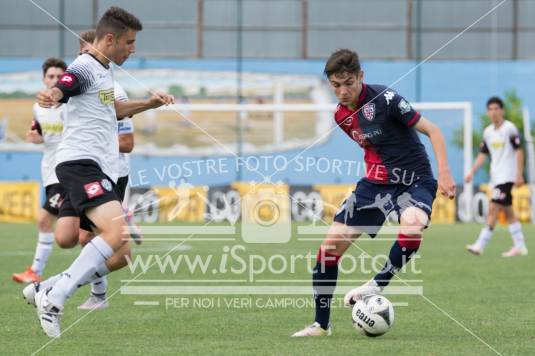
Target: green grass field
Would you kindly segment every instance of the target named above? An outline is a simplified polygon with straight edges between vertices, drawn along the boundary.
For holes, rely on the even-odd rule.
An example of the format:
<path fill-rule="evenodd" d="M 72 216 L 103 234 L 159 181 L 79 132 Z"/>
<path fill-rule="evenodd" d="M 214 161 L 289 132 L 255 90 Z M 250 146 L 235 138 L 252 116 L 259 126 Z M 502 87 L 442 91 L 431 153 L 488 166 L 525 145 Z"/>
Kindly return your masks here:
<path fill-rule="evenodd" d="M 422 257 L 414 263 L 422 273 L 404 273 L 402 279 L 421 280 L 424 297 L 417 295 L 393 295 L 388 298 L 395 303 L 409 303 L 395 308 L 395 322 L 391 331 L 382 337 L 370 339 L 356 333 L 352 328 L 349 309 L 334 308 L 332 314 L 333 334 L 332 338 L 292 339 L 289 335 L 313 321 L 313 310 L 310 306 L 270 307 L 268 301 L 291 297 L 262 295 L 205 295 L 206 300 L 218 300 L 222 305 L 205 308 L 198 307 L 166 308 L 166 298 L 186 298 L 181 295 L 126 295 L 113 292 L 137 276 L 127 268 L 110 276 L 110 308 L 88 314 L 75 308 L 89 295 L 88 287 L 81 288 L 68 303 L 62 323 L 63 330 L 75 323 L 60 339 L 51 342 L 39 353 L 55 355 L 168 354 L 246 354 L 320 355 L 327 354 L 402 355 L 491 355 L 496 353 L 444 314 L 448 314 L 500 353 L 506 355 L 535 355 L 535 309 L 533 305 L 535 263 L 531 256 L 512 259 L 502 259 L 499 254 L 512 244 L 506 228 L 500 227 L 484 256 L 476 257 L 464 252 L 464 244 L 472 242 L 479 230 L 479 225 L 436 225 L 427 230 L 421 251 Z M 31 263 L 35 245 L 36 227 L 30 224 L 4 224 L 0 224 L 0 301 L 2 308 L 0 343 L 3 355 L 33 354 L 49 341 L 40 329 L 34 309 L 22 300 L 21 292 L 22 286 L 11 281 L 11 273 L 19 271 Z M 225 246 L 244 245 L 247 251 L 240 251 L 240 256 L 247 260 L 249 253 L 267 256 L 315 253 L 320 241 L 297 241 L 295 237 L 287 244 L 245 244 L 239 237 L 237 241 L 187 241 L 180 250 L 169 254 L 174 258 L 181 254 L 192 256 L 221 255 Z M 218 279 L 247 278 L 247 273 L 240 275 L 212 273 L 192 275 L 184 268 L 162 274 L 156 266 L 136 278 L 145 280 L 190 279 L 195 286 L 201 284 L 200 279 Z M 44 274 L 50 275 L 64 270 L 78 254 L 79 248 L 64 251 L 56 247 Z M 309 276 L 304 265 L 300 265 L 294 273 L 263 273 L 254 279 L 296 280 L 301 282 L 270 283 L 310 286 Z M 134 253 L 145 257 L 164 254 L 180 242 L 162 241 L 146 241 L 141 247 L 134 247 Z M 388 252 L 391 241 L 372 241 L 365 236 L 356 244 L 371 255 Z M 524 229 L 529 248 L 535 248 L 531 240 L 535 229 L 527 224 Z M 370 278 L 371 274 L 356 273 L 350 276 L 344 275 L 341 280 Z M 135 301 L 158 301 L 160 306 L 134 306 Z M 246 305 L 226 307 L 233 298 L 242 298 Z M 351 246 L 350 253 L 357 256 L 362 252 Z M 209 282 L 215 288 L 229 284 Z M 308 295 L 293 297 L 305 300 L 312 292 Z M 191 303 L 202 295 L 189 298 Z"/>

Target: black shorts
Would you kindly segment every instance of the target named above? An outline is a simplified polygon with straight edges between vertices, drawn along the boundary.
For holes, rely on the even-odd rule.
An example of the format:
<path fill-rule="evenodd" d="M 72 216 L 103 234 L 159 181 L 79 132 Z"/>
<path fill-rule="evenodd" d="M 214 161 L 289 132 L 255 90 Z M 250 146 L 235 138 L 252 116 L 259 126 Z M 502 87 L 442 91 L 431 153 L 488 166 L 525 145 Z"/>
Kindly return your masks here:
<path fill-rule="evenodd" d="M 119 177 L 117 183 L 115 187 L 115 190 L 120 200 L 123 201 L 125 196 L 128 183 L 128 175 L 121 177 Z"/>
<path fill-rule="evenodd" d="M 373 183 L 364 178 L 360 180 L 352 194 L 344 201 L 334 217 L 334 221 L 350 226 L 355 227 L 359 230 L 369 235 L 373 238 L 378 233 L 390 212 L 396 211 L 399 218 L 402 212 L 407 208 L 414 207 L 420 208 L 426 212 L 430 221 L 433 203 L 435 199 L 437 190 L 437 181 L 432 177 L 421 177 L 423 178 L 410 185 L 398 184 L 379 184 Z"/>
<path fill-rule="evenodd" d="M 60 217 L 65 216 L 80 216 L 80 227 L 86 230 L 92 231 L 87 223 L 91 224 L 89 220 L 85 217 L 85 210 L 94 207 L 99 206 L 110 201 L 119 200 L 115 190 L 115 185 L 111 179 L 103 172 L 95 161 L 87 159 L 69 161 L 58 164 L 56 168 L 56 174 L 60 183 L 66 189 L 67 194 L 60 210 Z"/>
<path fill-rule="evenodd" d="M 67 193 L 59 210 L 58 219 L 64 217 L 75 217 L 80 218 L 79 227 L 80 228 L 87 231 L 92 232 L 93 223 L 88 219 L 86 215 L 82 213 L 81 215 L 76 211 L 71 203 L 70 199 Z"/>
<path fill-rule="evenodd" d="M 511 182 L 495 185 L 492 191 L 492 195 L 491 202 L 504 206 L 512 206 L 512 191 L 513 183 Z"/>
<path fill-rule="evenodd" d="M 58 216 L 60 208 L 66 196 L 66 192 L 63 188 L 60 183 L 56 183 L 46 186 L 45 189 L 46 197 L 44 202 L 42 208 L 48 212 L 53 215 Z"/>

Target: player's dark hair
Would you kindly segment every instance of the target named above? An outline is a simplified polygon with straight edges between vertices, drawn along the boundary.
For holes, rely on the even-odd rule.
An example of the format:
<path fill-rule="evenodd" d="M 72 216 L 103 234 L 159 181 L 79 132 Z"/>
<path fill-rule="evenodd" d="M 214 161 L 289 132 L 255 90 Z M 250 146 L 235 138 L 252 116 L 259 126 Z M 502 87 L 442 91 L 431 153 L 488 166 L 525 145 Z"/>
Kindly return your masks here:
<path fill-rule="evenodd" d="M 96 37 L 96 31 L 93 29 L 85 31 L 81 33 L 80 32 L 80 36 L 79 43 L 81 47 L 87 43 L 92 44 L 94 41 Z"/>
<path fill-rule="evenodd" d="M 504 108 L 504 104 L 501 98 L 497 97 L 498 96 L 493 96 L 487 100 L 486 106 L 487 108 L 492 104 L 496 104 L 502 109 Z"/>
<path fill-rule="evenodd" d="M 99 21 L 96 28 L 96 35 L 97 39 L 102 39 L 106 34 L 111 33 L 118 37 L 120 36 L 129 29 L 136 31 L 141 31 L 143 27 L 141 22 L 137 17 L 120 7 L 111 6 L 104 14 Z"/>
<path fill-rule="evenodd" d="M 361 70 L 360 62 L 358 54 L 354 51 L 347 49 L 339 49 L 331 54 L 326 63 L 324 69 L 324 73 L 328 78 L 333 74 L 339 74 L 347 72 L 354 74 L 358 74 Z"/>
<path fill-rule="evenodd" d="M 65 62 L 61 59 L 52 57 L 45 60 L 46 61 L 42 64 L 43 78 L 45 75 L 49 68 L 51 68 L 55 67 L 60 68 L 64 71 L 68 68 Z"/>

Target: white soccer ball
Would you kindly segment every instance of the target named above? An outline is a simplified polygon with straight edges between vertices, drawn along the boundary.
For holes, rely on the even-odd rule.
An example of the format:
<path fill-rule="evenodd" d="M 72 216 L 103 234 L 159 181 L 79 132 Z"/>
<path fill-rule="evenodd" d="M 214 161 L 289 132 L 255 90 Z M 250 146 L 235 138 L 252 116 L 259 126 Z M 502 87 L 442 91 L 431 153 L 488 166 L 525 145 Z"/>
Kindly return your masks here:
<path fill-rule="evenodd" d="M 394 310 L 391 302 L 383 296 L 379 295 L 369 295 L 360 300 L 357 301 L 353 307 L 352 314 L 353 326 L 362 334 L 369 337 L 376 337 L 384 334 L 392 327 L 394 320 Z"/>

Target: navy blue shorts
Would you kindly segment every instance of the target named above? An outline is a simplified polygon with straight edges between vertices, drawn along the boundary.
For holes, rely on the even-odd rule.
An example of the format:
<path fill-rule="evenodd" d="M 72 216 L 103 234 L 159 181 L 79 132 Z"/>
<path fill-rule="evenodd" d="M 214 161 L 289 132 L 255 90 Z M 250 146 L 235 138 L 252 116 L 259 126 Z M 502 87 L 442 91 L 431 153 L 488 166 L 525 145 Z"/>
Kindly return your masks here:
<path fill-rule="evenodd" d="M 357 184 L 356 188 L 350 196 L 344 201 L 339 209 L 335 214 L 334 221 L 350 226 L 355 227 L 359 230 L 373 237 L 377 234 L 387 217 L 392 211 L 396 211 L 399 217 L 406 208 L 413 207 L 417 207 L 425 211 L 431 217 L 433 202 L 436 196 L 437 186 L 437 181 L 431 177 L 423 177 L 411 185 L 397 184 L 379 184 L 373 183 L 365 179 L 361 179 Z"/>

